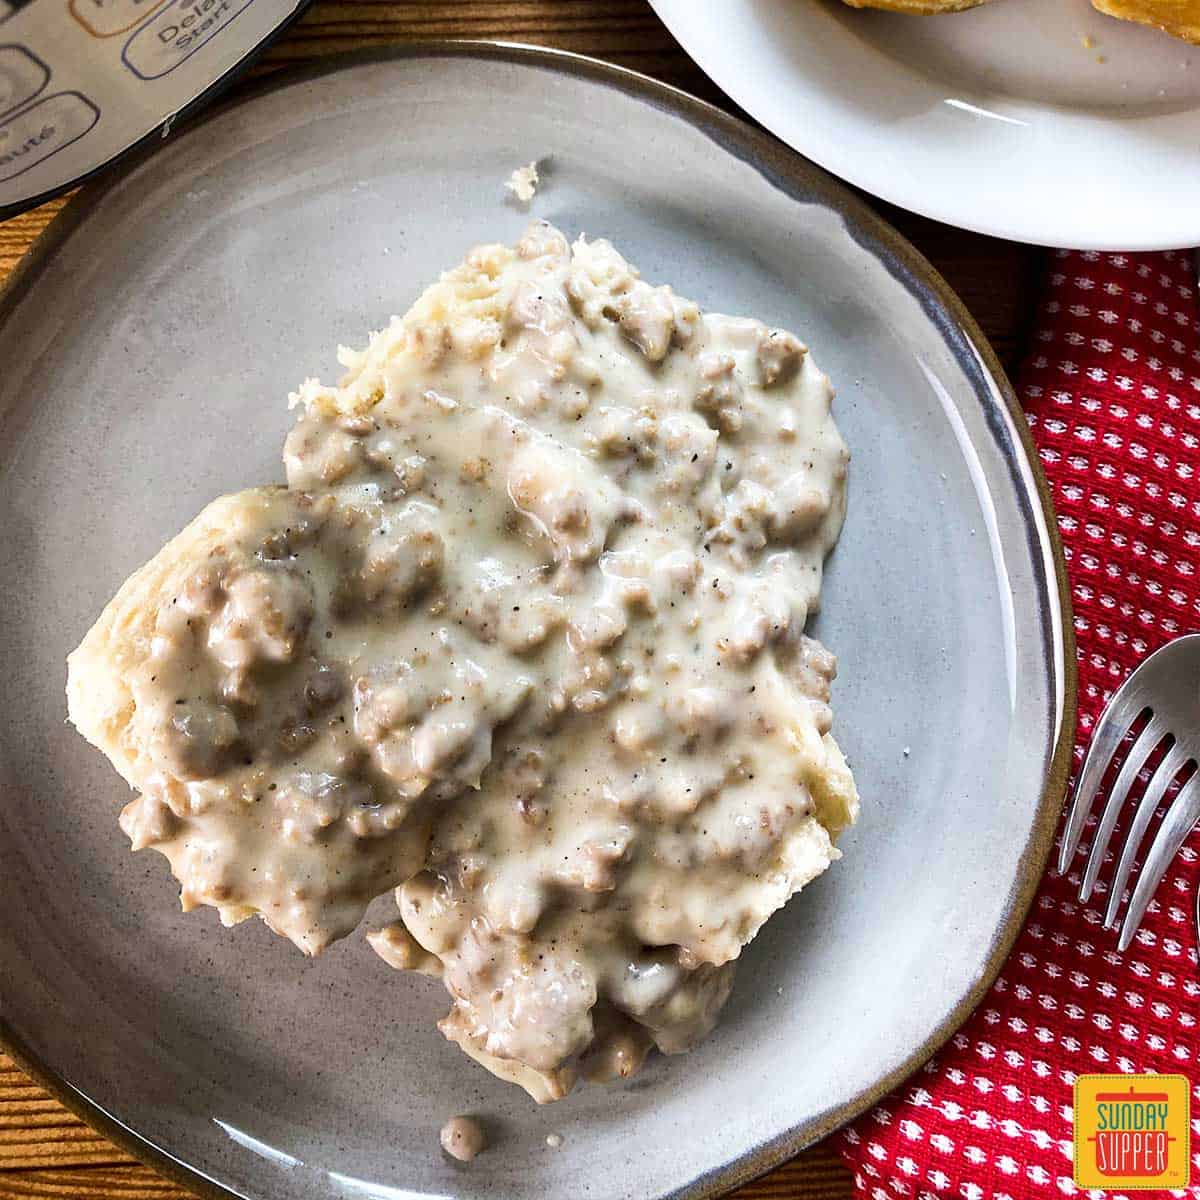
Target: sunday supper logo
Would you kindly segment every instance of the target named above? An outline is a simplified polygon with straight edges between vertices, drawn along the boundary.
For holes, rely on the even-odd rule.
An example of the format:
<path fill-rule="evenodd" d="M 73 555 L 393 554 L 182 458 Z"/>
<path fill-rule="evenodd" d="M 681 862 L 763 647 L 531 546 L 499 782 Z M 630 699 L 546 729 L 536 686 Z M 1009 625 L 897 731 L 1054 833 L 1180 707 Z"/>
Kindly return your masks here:
<path fill-rule="evenodd" d="M 1074 1182 L 1081 1188 L 1181 1189 L 1189 1185 L 1190 1084 L 1186 1077 L 1175 1075 L 1082 1075 L 1076 1078 L 1074 1094 Z"/>

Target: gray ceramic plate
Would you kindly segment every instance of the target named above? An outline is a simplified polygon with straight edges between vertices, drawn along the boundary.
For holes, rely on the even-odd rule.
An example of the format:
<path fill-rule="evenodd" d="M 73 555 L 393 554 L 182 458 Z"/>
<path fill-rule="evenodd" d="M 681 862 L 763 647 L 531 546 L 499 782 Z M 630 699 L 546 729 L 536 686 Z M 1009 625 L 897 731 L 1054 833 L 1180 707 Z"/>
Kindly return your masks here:
<path fill-rule="evenodd" d="M 929 266 L 844 191 L 791 153 L 709 107 L 644 79 L 578 58 L 518 48 L 443 46 L 350 60 L 272 82 L 76 200 L 42 240 L 0 303 L 0 508 L 5 515 L 0 637 L 7 705 L 0 741 L 0 1034 L 70 1103 L 145 1159 L 221 1196 L 399 1200 L 404 1197 L 707 1195 L 764 1169 L 858 1113 L 948 1036 L 998 968 L 1047 858 L 1074 711 L 1070 628 L 1051 524 L 1014 399 L 977 329 Z M 446 1004 L 439 985 L 392 973 L 355 937 L 310 963 L 257 922 L 224 932 L 210 911 L 183 917 L 163 859 L 130 855 L 114 818 L 126 795 L 109 766 L 63 723 L 64 658 L 122 579 L 215 494 L 278 476 L 288 389 L 307 374 L 334 374 L 334 344 L 359 341 L 476 241 L 515 237 L 527 220 L 502 191 L 513 166 L 543 158 L 547 183 L 532 209 L 568 230 L 610 235 L 646 272 L 706 304 L 798 329 L 839 386 L 838 418 L 854 453 L 850 516 L 830 568 L 820 634 L 841 656 L 836 723 L 864 796 L 861 825 L 844 840 L 845 859 L 773 920 L 748 951 L 723 1025 L 696 1053 L 655 1063 L 629 1086 L 593 1087 L 542 1110 L 471 1063 L 433 1029 Z M 468 1170 L 443 1158 L 435 1137 L 443 1118 L 468 1109 L 488 1115 L 496 1144 Z"/>

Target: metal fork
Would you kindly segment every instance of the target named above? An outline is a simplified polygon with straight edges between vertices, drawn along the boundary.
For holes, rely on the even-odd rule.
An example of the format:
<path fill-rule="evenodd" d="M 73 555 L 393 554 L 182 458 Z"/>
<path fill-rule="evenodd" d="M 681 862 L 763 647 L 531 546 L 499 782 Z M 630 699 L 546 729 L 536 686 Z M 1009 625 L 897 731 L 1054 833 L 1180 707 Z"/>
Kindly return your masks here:
<path fill-rule="evenodd" d="M 1080 900 L 1087 902 L 1094 891 L 1116 820 L 1133 784 L 1152 752 L 1166 740 L 1166 751 L 1150 779 L 1128 831 L 1115 874 L 1110 884 L 1104 926 L 1113 929 L 1137 853 L 1151 820 L 1171 784 L 1184 768 L 1200 760 L 1200 637 L 1199 633 L 1178 637 L 1151 654 L 1130 675 L 1111 698 L 1097 725 L 1078 780 L 1059 855 L 1059 873 L 1065 875 L 1073 858 L 1102 779 L 1113 756 L 1139 718 L 1149 716 L 1122 763 L 1097 828 L 1080 887 Z M 1123 952 L 1131 944 L 1155 891 L 1169 865 L 1200 816 L 1200 772 L 1194 771 L 1170 804 L 1134 885 L 1121 929 L 1119 947 Z M 1198 891 L 1195 914 L 1200 937 L 1200 895 Z"/>

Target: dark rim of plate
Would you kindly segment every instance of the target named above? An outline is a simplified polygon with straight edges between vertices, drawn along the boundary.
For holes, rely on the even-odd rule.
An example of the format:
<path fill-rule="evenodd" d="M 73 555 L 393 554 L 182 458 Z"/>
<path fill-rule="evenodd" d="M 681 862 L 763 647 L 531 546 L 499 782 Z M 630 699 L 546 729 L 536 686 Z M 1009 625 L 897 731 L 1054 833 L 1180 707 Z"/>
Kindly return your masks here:
<path fill-rule="evenodd" d="M 966 1020 L 999 973 L 1023 923 L 1049 858 L 1066 789 L 1075 729 L 1077 676 L 1070 593 L 1051 498 L 1021 407 L 999 361 L 971 314 L 935 268 L 904 238 L 843 185 L 768 134 L 692 95 L 634 71 L 571 52 L 506 42 L 455 40 L 428 40 L 336 55 L 269 75 L 191 122 L 177 134 L 183 138 L 256 97 L 354 66 L 413 58 L 477 58 L 557 71 L 610 87 L 681 117 L 756 170 L 783 193 L 817 201 L 842 214 L 850 237 L 877 255 L 918 300 L 973 383 L 1001 443 L 1011 445 L 1010 469 L 1017 489 L 1044 524 L 1040 531 L 1032 521 L 1028 533 L 1035 561 L 1051 560 L 1059 610 L 1056 641 L 1062 661 L 1047 661 L 1048 676 L 1062 687 L 1053 754 L 1039 805 L 1010 897 L 1005 921 L 996 932 L 977 983 L 960 998 L 935 1031 L 895 1069 L 848 1102 L 825 1112 L 816 1120 L 788 1131 L 670 1193 L 670 1200 L 700 1200 L 723 1193 L 766 1172 L 861 1115 L 928 1060 Z M 127 1127 L 40 1059 L 1 1015 L 0 1047 L 69 1110 L 142 1162 L 209 1200 L 242 1200 L 236 1193 Z M 47 263 L 125 174 L 148 160 L 155 146 L 131 154 L 120 168 L 99 178 L 71 199 L 35 241 L 0 292 L 0 325 L 34 286 Z M 1045 619 L 1052 624 L 1055 615 L 1045 605 L 1048 578 L 1039 589 Z"/>

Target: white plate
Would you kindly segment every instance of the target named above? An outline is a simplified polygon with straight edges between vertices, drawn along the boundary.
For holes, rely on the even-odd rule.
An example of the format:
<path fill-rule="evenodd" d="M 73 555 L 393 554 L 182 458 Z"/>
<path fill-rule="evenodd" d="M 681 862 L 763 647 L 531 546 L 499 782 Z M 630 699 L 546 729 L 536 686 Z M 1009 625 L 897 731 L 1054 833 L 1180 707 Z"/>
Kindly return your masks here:
<path fill-rule="evenodd" d="M 960 14 L 918 17 L 850 9 L 838 0 L 737 0 L 698 4 L 693 0 L 651 0 L 659 15 L 698 64 L 743 108 L 788 144 L 849 182 L 895 204 L 960 227 L 1021 241 L 1086 249 L 1165 249 L 1200 243 L 1200 49 L 1156 31 L 1098 14 L 1086 0 L 1003 0 Z"/>

